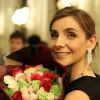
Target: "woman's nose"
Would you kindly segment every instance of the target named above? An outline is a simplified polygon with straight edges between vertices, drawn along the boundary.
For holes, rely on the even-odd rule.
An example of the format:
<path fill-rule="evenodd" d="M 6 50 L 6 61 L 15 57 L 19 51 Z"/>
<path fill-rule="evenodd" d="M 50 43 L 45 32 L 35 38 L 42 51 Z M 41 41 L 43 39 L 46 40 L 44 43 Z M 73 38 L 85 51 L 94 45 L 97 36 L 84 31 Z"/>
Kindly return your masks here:
<path fill-rule="evenodd" d="M 64 38 L 63 38 L 60 36 L 59 36 L 56 41 L 55 45 L 57 48 L 61 48 L 65 46 L 65 42 Z"/>

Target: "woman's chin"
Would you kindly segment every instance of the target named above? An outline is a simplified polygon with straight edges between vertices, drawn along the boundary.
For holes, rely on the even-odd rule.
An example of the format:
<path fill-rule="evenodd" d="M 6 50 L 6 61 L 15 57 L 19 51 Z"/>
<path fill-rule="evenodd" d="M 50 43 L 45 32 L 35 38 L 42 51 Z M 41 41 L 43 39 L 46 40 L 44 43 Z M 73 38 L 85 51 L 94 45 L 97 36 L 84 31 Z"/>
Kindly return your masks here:
<path fill-rule="evenodd" d="M 56 61 L 57 62 L 63 66 L 66 67 L 70 64 L 66 61 L 55 59 Z"/>

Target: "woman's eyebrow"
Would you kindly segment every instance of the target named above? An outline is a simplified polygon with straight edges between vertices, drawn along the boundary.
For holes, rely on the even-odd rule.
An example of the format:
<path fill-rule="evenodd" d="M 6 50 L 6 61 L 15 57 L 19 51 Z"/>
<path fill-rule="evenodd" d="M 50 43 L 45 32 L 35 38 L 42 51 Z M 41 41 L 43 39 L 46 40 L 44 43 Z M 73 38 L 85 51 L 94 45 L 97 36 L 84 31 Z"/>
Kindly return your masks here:
<path fill-rule="evenodd" d="M 64 32 L 68 31 L 72 31 L 79 32 L 75 29 L 73 28 L 68 27 L 70 28 L 66 28 L 65 27 Z M 58 31 L 56 29 L 52 29 L 49 31 L 53 32 L 54 31 Z"/>
<path fill-rule="evenodd" d="M 79 32 L 73 28 L 67 28 L 63 30 L 66 31 L 74 31 Z"/>
<path fill-rule="evenodd" d="M 53 29 L 51 29 L 50 32 L 57 32 L 57 30 Z"/>

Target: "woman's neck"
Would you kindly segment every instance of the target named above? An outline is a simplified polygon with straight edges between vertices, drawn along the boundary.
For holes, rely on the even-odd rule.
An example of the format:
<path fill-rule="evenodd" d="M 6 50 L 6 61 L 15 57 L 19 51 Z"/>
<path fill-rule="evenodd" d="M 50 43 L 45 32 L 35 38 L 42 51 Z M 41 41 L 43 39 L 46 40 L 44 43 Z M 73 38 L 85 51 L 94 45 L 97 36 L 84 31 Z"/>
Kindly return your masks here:
<path fill-rule="evenodd" d="M 70 73 L 70 82 L 71 82 L 83 76 L 90 76 L 95 77 L 95 74 L 94 74 L 92 69 L 90 65 L 88 64 L 84 64 L 80 63 L 82 64 L 75 64 L 71 66 Z"/>

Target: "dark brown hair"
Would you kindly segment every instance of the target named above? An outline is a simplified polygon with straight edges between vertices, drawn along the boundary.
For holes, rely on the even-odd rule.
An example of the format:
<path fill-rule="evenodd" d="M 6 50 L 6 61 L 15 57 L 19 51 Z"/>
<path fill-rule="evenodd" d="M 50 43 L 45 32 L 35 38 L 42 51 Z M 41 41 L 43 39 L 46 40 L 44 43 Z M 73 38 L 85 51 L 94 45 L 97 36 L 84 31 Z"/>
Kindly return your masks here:
<path fill-rule="evenodd" d="M 78 22 L 80 26 L 86 34 L 87 39 L 89 39 L 94 33 L 95 35 L 95 24 L 93 20 L 88 13 L 83 10 L 77 8 L 77 7 L 72 6 L 70 7 L 65 7 L 65 8 L 58 11 L 53 18 L 50 25 L 50 31 L 51 29 L 51 28 L 54 22 L 64 17 L 71 16 Z"/>
<path fill-rule="evenodd" d="M 24 33 L 17 30 L 16 30 L 10 35 L 9 39 L 11 40 L 12 39 L 21 39 L 24 45 L 27 41 L 26 38 L 26 35 Z"/>

